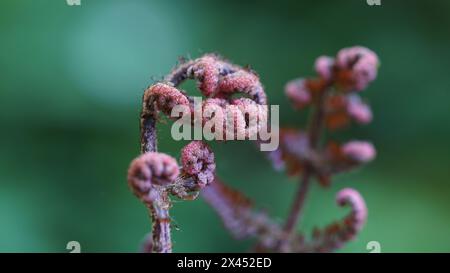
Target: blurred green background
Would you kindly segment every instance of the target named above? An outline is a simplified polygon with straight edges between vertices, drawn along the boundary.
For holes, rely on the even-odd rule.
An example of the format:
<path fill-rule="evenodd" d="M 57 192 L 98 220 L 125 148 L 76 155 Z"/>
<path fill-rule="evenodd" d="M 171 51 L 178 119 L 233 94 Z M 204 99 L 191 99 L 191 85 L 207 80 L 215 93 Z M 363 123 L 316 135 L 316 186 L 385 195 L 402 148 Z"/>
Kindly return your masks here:
<path fill-rule="evenodd" d="M 250 64 L 260 75 L 272 104 L 280 104 L 282 125 L 303 127 L 305 114 L 293 111 L 283 93 L 284 83 L 294 77 L 312 75 L 313 61 L 321 54 L 333 55 L 342 47 L 364 45 L 377 52 L 382 62 L 378 78 L 363 95 L 372 105 L 376 117 L 372 124 L 340 133 L 339 138 L 371 139 L 376 145 L 379 154 L 376 161 L 360 170 L 337 177 L 331 189 L 323 189 L 315 185 L 310 195 L 301 229 L 308 232 L 315 226 L 322 226 L 348 212 L 335 206 L 334 195 L 340 188 L 351 186 L 362 192 L 369 209 L 368 223 L 358 238 L 344 248 L 343 252 L 366 252 L 367 241 L 380 241 L 382 252 L 450 252 L 450 148 L 450 91 L 449 87 L 450 47 L 450 1 L 383 1 L 381 6 L 368 6 L 365 0 L 329 1 L 130 1 L 82 0 L 82 6 L 68 6 L 65 0 L 30 1 L 10 0 L 0 3 L 0 252 L 66 252 L 67 241 L 80 241 L 83 252 L 135 252 L 150 226 L 144 206 L 130 193 L 126 183 L 126 173 L 129 163 L 139 152 L 138 117 L 142 92 L 152 82 L 170 71 L 179 56 L 197 57 L 206 52 L 217 52 L 241 65 Z M 285 217 L 296 186 L 296 181 L 274 171 L 264 157 L 249 143 L 213 144 L 218 164 L 218 172 L 228 183 L 241 189 L 281 222 Z M 246 252 L 252 241 L 233 241 L 214 213 L 202 200 L 192 202 L 175 202 L 172 214 L 177 228 L 174 232 L 174 250 L 178 252 Z M 183 144 L 170 139 L 170 124 L 160 127 L 160 150 L 177 157 Z"/>

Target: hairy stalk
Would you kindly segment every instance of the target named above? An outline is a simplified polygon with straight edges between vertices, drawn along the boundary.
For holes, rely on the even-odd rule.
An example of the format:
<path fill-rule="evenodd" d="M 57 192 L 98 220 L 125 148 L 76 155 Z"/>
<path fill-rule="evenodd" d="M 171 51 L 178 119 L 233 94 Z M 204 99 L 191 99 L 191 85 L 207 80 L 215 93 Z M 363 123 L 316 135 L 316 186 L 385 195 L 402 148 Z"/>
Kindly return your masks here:
<path fill-rule="evenodd" d="M 149 212 L 152 222 L 152 229 L 151 233 L 152 239 L 152 252 L 157 253 L 172 253 L 171 233 L 169 209 L 170 207 L 170 200 L 166 191 L 157 191 L 150 191 L 149 194 L 156 195 L 151 197 L 155 199 L 152 203 L 148 205 Z M 157 152 L 157 146 L 156 121 L 156 115 L 153 102 L 150 102 L 150 105 L 144 106 L 143 109 L 150 109 L 148 110 L 144 110 L 141 114 L 141 153 L 144 154 L 148 152 Z M 144 103 L 146 103 L 144 99 Z"/>
<path fill-rule="evenodd" d="M 307 164 L 303 173 L 301 181 L 286 222 L 284 228 L 286 238 L 290 238 L 294 231 L 295 226 L 297 225 L 301 218 L 305 201 L 310 187 L 311 179 L 314 170 L 310 164 Z M 317 150 L 321 136 L 324 118 L 324 111 L 323 106 L 326 96 L 326 89 L 324 89 L 319 96 L 312 114 L 310 125 L 309 133 L 308 137 L 311 151 Z"/>
<path fill-rule="evenodd" d="M 161 193 L 159 197 L 156 198 L 161 199 L 149 205 L 149 209 L 153 224 L 152 225 L 152 253 L 171 253 L 172 251 L 171 235 L 170 228 L 170 221 L 169 210 L 170 202 L 166 193 Z"/>
<path fill-rule="evenodd" d="M 156 152 L 157 150 L 157 139 L 156 130 L 155 128 L 156 124 L 155 113 L 144 113 L 144 111 L 141 115 L 140 128 L 141 126 L 141 152 L 142 154 L 148 152 Z"/>

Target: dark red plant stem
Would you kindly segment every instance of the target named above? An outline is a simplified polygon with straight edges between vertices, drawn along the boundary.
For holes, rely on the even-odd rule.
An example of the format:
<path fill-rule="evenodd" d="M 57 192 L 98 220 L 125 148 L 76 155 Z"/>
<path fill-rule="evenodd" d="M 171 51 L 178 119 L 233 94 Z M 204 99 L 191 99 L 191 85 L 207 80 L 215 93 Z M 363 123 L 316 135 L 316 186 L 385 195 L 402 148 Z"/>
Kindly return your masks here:
<path fill-rule="evenodd" d="M 167 194 L 165 193 L 161 193 L 162 200 L 155 201 L 148 207 L 152 221 L 152 253 L 171 253 L 172 251 L 171 235 L 170 224 L 170 219 L 168 205 L 170 205 Z"/>
<path fill-rule="evenodd" d="M 292 204 L 291 209 L 284 227 L 286 238 L 290 237 L 294 231 L 295 226 L 298 224 L 301 218 L 304 205 L 311 181 L 311 177 L 313 174 L 313 168 L 308 164 L 307 164 L 303 173 L 302 179 L 300 183 L 299 187 L 294 200 Z M 324 89 L 318 98 L 316 103 L 310 124 L 309 133 L 309 142 L 311 151 L 316 150 L 320 140 L 323 125 L 324 117 L 324 109 L 323 105 L 325 100 L 326 94 L 326 89 Z"/>
<path fill-rule="evenodd" d="M 155 118 L 148 114 L 143 113 L 141 116 L 141 153 L 152 152 L 156 152 L 157 150 L 157 141 L 156 130 L 155 128 L 156 122 Z"/>
<path fill-rule="evenodd" d="M 311 182 L 310 177 L 311 177 L 309 168 L 306 168 L 296 194 L 295 198 L 292 204 L 291 209 L 286 222 L 284 228 L 287 238 L 292 234 L 296 225 L 299 221 L 302 215 L 302 209 L 306 199 L 307 193 L 309 189 L 310 183 Z"/>
<path fill-rule="evenodd" d="M 155 190 L 157 191 L 152 192 L 155 196 L 155 200 L 150 204 L 148 206 L 150 216 L 152 220 L 152 252 L 157 253 L 168 253 L 172 252 L 170 217 L 169 213 L 170 201 L 166 191 Z M 154 107 L 153 102 L 147 102 L 143 101 L 143 103 L 149 103 L 149 105 L 143 105 L 143 110 L 141 114 L 140 126 L 141 130 L 141 153 L 153 152 L 157 151 L 156 117 L 156 113 Z"/>
<path fill-rule="evenodd" d="M 314 150 L 318 147 L 321 136 L 325 113 L 324 104 L 326 97 L 327 93 L 327 89 L 323 90 L 317 100 L 312 118 L 309 130 L 309 136 L 310 148 Z"/>

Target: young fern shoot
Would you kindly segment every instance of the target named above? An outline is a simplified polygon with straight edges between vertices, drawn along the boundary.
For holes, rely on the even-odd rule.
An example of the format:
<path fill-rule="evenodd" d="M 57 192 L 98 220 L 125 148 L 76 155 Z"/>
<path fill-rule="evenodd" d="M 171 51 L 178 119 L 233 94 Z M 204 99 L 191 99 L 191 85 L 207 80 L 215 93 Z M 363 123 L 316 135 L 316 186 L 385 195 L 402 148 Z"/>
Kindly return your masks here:
<path fill-rule="evenodd" d="M 336 221 L 322 229 L 315 229 L 312 236 L 305 237 L 302 233 L 297 231 L 310 186 L 314 178 L 323 187 L 329 186 L 334 175 L 345 172 L 369 162 L 375 158 L 376 150 L 370 142 L 356 140 L 340 143 L 324 138 L 324 131 L 344 128 L 352 122 L 365 125 L 373 119 L 370 107 L 358 96 L 376 77 L 379 64 L 377 55 L 369 49 L 357 46 L 340 50 L 335 58 L 323 56 L 315 61 L 316 78 L 294 79 L 286 84 L 285 92 L 295 109 L 312 108 L 309 123 L 306 129 L 280 128 L 279 147 L 275 151 L 265 152 L 276 170 L 285 170 L 288 175 L 296 177 L 300 182 L 285 223 L 281 224 L 269 217 L 266 213 L 255 208 L 254 204 L 240 192 L 227 186 L 216 174 L 216 164 L 213 151 L 205 142 L 196 140 L 189 143 L 181 151 L 181 168 L 176 159 L 166 154 L 158 152 L 156 126 L 160 112 L 177 122 L 181 117 L 173 114 L 174 107 L 183 106 L 188 115 L 194 117 L 200 112 L 200 119 L 191 119 L 185 122 L 194 127 L 209 125 L 213 117 L 222 121 L 212 127 L 217 141 L 228 141 L 230 134 L 235 139 L 240 129 L 245 129 L 245 138 L 262 143 L 260 132 L 262 128 L 267 129 L 267 124 L 249 122 L 247 114 L 251 113 L 267 123 L 267 107 L 262 111 L 255 106 L 266 106 L 267 98 L 259 78 L 254 71 L 232 64 L 216 55 L 207 54 L 197 59 L 182 62 L 161 82 L 155 83 L 144 92 L 141 116 L 141 155 L 131 163 L 128 173 L 128 183 L 132 191 L 147 207 L 153 224 L 151 233 L 145 241 L 142 250 L 146 252 L 168 253 L 172 251 L 170 220 L 171 195 L 186 200 L 194 200 L 200 194 L 223 221 L 224 225 L 236 239 L 255 238 L 257 243 L 252 251 L 265 252 L 329 252 L 340 248 L 347 242 L 355 238 L 364 225 L 367 217 L 367 209 L 363 198 L 356 190 L 347 188 L 338 192 L 336 198 L 338 205 L 351 207 L 350 213 L 342 220 Z M 177 87 L 187 79 L 197 80 L 197 87 L 205 98 L 199 108 L 195 106 L 194 99 Z M 211 108 L 216 110 L 233 109 L 225 114 L 211 115 Z M 233 98 L 234 93 L 242 93 L 245 97 Z M 231 131 L 226 127 L 231 123 L 235 125 Z"/>
<path fill-rule="evenodd" d="M 246 119 L 246 113 L 255 106 L 266 104 L 266 95 L 257 75 L 252 71 L 230 63 L 216 55 L 208 54 L 197 59 L 184 62 L 179 65 L 161 82 L 155 83 L 144 92 L 140 124 L 141 134 L 141 155 L 131 163 L 128 173 L 128 183 L 133 193 L 147 206 L 153 224 L 151 234 L 144 243 L 143 250 L 159 253 L 167 253 L 172 252 L 170 220 L 171 195 L 186 200 L 194 200 L 198 195 L 199 191 L 215 181 L 215 164 L 214 154 L 205 142 L 199 141 L 192 141 L 181 150 L 181 168 L 174 157 L 158 152 L 156 127 L 159 112 L 174 120 L 178 120 L 179 116 L 172 116 L 175 107 L 183 106 L 190 116 L 195 116 L 200 111 L 201 120 L 189 120 L 189 125 L 196 126 L 204 126 L 211 117 L 203 114 L 212 108 L 220 110 L 230 106 L 233 111 L 221 116 L 224 128 L 218 127 L 214 128 L 215 132 L 223 132 L 226 136 L 238 134 L 239 130 L 228 131 L 226 125 L 232 122 L 234 127 L 248 132 L 245 136 L 249 138 L 258 133 L 259 127 L 253 128 L 253 124 Z M 198 110 L 194 103 L 194 99 L 178 88 L 181 83 L 188 79 L 193 79 L 197 81 L 197 86 L 206 99 Z M 246 96 L 238 99 L 231 97 L 236 93 L 242 93 Z M 258 117 L 265 117 L 266 113 L 258 112 Z"/>

